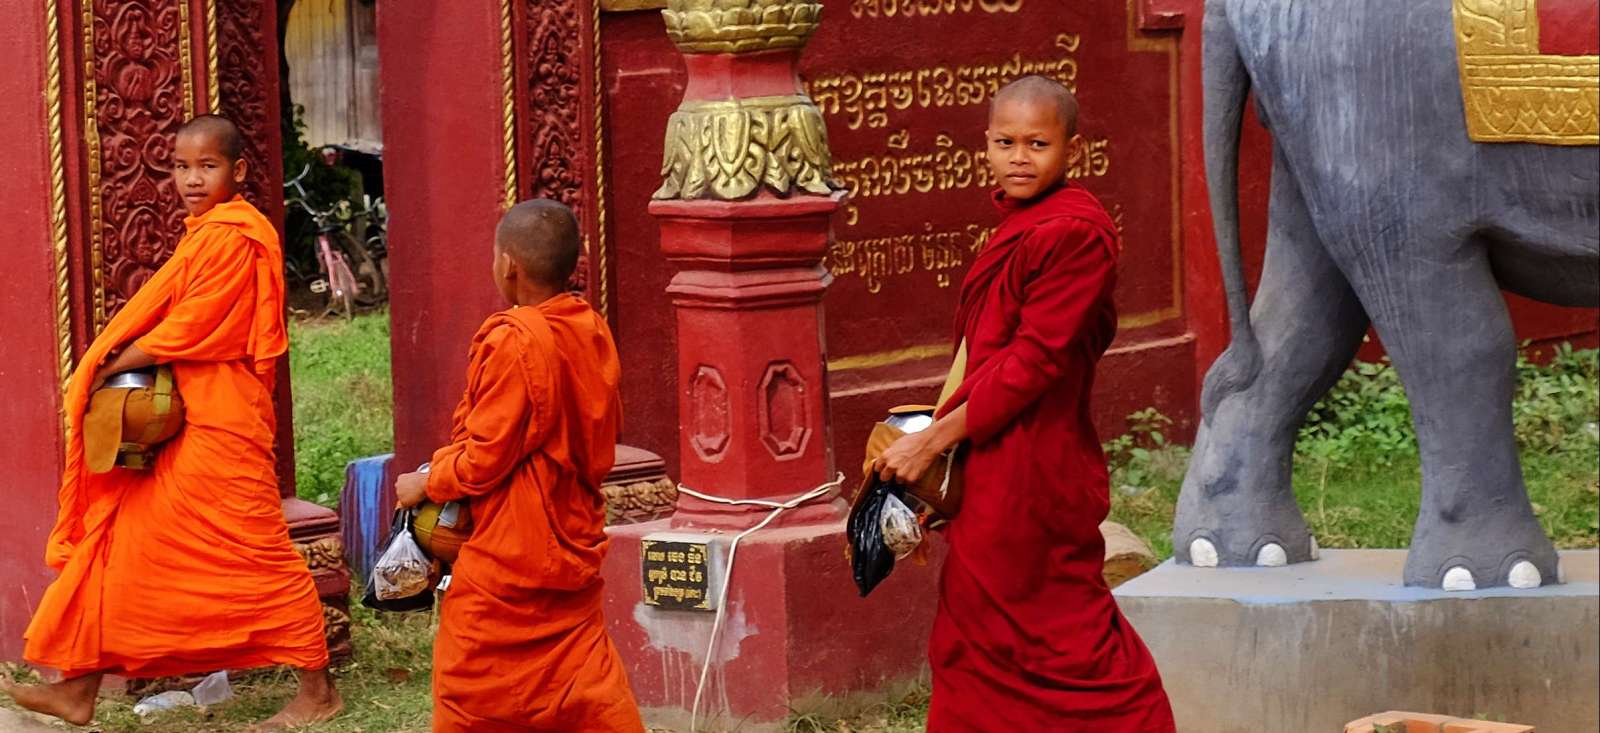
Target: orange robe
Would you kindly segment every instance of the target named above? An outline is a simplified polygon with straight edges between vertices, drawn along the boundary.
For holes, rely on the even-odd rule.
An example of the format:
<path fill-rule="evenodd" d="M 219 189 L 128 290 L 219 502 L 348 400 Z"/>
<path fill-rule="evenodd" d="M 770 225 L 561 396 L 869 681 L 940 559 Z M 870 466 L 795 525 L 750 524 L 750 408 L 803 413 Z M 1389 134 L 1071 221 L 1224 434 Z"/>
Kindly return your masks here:
<path fill-rule="evenodd" d="M 70 380 L 65 406 L 70 426 L 57 520 L 48 542 L 46 562 L 60 574 L 44 594 L 26 633 L 25 658 L 73 676 L 100 670 L 139 678 L 284 664 L 316 670 L 328 664 L 321 607 L 307 564 L 292 548 L 278 493 L 273 447 L 275 420 L 271 395 L 276 361 L 286 350 L 282 253 L 275 229 L 253 206 L 237 197 L 185 222 L 187 232 L 170 258 L 97 336 Z M 90 474 L 85 467 L 82 428 L 93 374 L 113 350 L 130 343 L 172 367 L 186 408 L 184 429 L 160 449 L 151 470 Z"/>
<path fill-rule="evenodd" d="M 606 544 L 602 480 L 613 465 L 621 414 L 618 389 L 620 367 L 609 328 L 582 299 L 564 294 L 537 306 L 518 307 L 489 317 L 472 340 L 466 393 L 454 414 L 451 443 L 433 456 L 426 493 L 436 502 L 467 499 L 473 523 L 472 535 L 460 551 L 444 601 L 434 648 L 434 732 L 506 733 L 535 730 L 571 733 L 644 731 L 622 662 L 604 628 L 600 571 Z"/>

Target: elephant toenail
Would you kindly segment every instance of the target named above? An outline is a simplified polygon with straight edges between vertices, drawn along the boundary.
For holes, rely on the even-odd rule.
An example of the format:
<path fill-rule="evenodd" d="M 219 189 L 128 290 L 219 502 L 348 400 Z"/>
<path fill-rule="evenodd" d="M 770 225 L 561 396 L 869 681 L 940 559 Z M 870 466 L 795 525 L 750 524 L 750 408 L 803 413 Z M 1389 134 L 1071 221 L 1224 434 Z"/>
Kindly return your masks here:
<path fill-rule="evenodd" d="M 1446 591 L 1469 591 L 1476 590 L 1475 580 L 1469 570 L 1461 566 L 1456 566 L 1449 569 L 1444 575 L 1442 587 Z"/>
<path fill-rule="evenodd" d="M 1288 564 L 1286 553 L 1282 547 L 1275 543 L 1268 543 L 1260 548 L 1256 560 L 1256 565 L 1262 567 L 1281 567 Z"/>
<path fill-rule="evenodd" d="M 1192 565 L 1196 567 L 1218 567 L 1218 555 L 1214 544 L 1207 539 L 1201 538 L 1193 540 L 1190 546 L 1190 560 Z"/>
<path fill-rule="evenodd" d="M 1525 560 L 1517 562 L 1511 569 L 1508 578 L 1508 583 L 1512 588 L 1521 589 L 1538 588 L 1542 583 L 1542 577 L 1540 571 L 1530 562 Z"/>

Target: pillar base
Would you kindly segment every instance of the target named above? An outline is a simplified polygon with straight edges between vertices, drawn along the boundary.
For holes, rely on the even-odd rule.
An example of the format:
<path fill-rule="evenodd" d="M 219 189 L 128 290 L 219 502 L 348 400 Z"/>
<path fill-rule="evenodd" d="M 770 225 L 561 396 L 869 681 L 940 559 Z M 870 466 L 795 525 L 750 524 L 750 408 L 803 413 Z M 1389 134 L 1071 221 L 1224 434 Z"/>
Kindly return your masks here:
<path fill-rule="evenodd" d="M 793 713 L 849 714 L 925 678 L 927 641 L 937 603 L 937 572 L 943 557 L 943 542 L 937 542 L 926 566 L 904 561 L 866 600 L 857 593 L 846 556 L 843 521 L 764 529 L 739 542 L 718 640 L 699 709 L 700 729 L 776 730 Z M 663 520 L 607 528 L 611 541 L 603 570 L 608 630 L 627 667 L 633 691 L 649 725 L 687 730 L 716 612 L 666 609 L 645 604 L 640 543 L 648 536 L 667 532 L 676 539 L 692 533 L 714 546 L 712 596 L 720 580 L 728 545 L 739 530 L 715 529 L 693 530 Z"/>

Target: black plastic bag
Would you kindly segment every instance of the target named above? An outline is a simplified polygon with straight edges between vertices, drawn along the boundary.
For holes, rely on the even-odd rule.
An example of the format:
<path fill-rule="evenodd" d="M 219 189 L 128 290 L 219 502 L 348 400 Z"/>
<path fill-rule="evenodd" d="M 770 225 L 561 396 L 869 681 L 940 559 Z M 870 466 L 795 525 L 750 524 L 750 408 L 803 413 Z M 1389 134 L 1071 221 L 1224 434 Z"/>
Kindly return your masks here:
<path fill-rule="evenodd" d="M 434 600 L 431 584 L 429 590 L 407 597 L 381 601 L 377 596 L 375 580 L 376 574 L 374 569 L 365 582 L 366 588 L 362 603 L 366 607 L 376 610 L 392 612 L 426 611 L 432 608 Z M 410 512 L 404 509 L 397 509 L 391 527 L 383 546 L 387 549 L 402 533 L 409 532 Z"/>
<path fill-rule="evenodd" d="M 865 489 L 869 493 L 855 502 L 848 517 L 846 531 L 850 549 L 853 576 L 861 597 L 865 597 L 885 578 L 892 572 L 895 562 L 895 553 L 885 545 L 880 518 L 885 503 L 890 496 L 903 497 L 903 488 L 897 484 L 873 479 Z"/>

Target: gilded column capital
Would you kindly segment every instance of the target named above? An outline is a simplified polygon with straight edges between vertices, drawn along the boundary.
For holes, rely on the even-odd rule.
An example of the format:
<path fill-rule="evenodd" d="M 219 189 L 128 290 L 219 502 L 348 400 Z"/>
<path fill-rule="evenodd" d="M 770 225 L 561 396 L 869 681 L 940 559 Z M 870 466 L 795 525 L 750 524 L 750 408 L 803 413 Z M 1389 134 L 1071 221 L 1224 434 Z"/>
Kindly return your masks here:
<path fill-rule="evenodd" d="M 819 24 L 822 8 L 821 2 L 814 0 L 669 0 L 663 14 L 668 35 L 682 52 L 689 54 L 749 53 L 802 47 Z"/>

